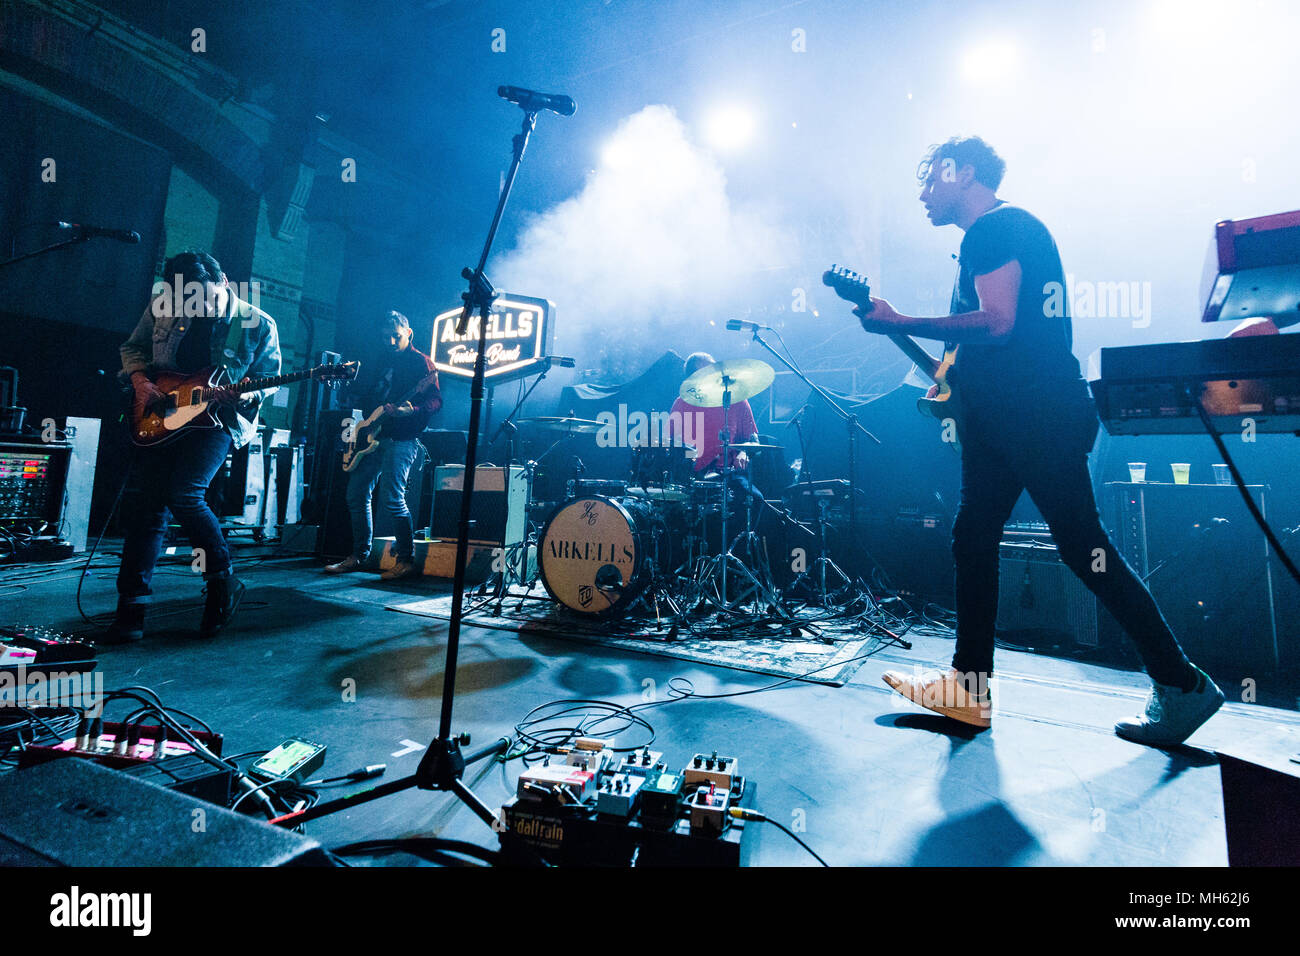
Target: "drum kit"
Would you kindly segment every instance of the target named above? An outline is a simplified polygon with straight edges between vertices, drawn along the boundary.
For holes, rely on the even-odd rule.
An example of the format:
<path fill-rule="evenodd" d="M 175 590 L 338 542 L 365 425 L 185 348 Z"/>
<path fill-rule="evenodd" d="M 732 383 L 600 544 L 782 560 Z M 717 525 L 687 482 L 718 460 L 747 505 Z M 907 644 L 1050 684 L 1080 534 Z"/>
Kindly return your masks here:
<path fill-rule="evenodd" d="M 783 461 L 783 446 L 755 441 L 735 442 L 726 426 L 718 434 L 722 453 L 705 474 L 696 471 L 698 451 L 676 439 L 666 444 L 650 442 L 632 449 L 625 480 L 588 479 L 578 458 L 562 501 L 547 505 L 544 520 L 529 523 L 534 533 L 505 562 L 509 569 L 529 566 L 518 557 L 536 547 L 536 574 L 550 597 L 574 613 L 596 619 L 611 619 L 634 615 L 654 618 L 659 628 L 707 613 L 794 622 L 794 612 L 773 579 L 765 538 L 756 531 L 760 516 L 785 524 L 816 548 L 817 533 L 783 508 L 762 499 L 735 460 L 742 451 L 751 462 L 770 456 Z M 730 405 L 759 395 L 774 381 L 773 367 L 759 360 L 722 361 L 697 371 L 683 382 L 678 395 L 695 408 L 723 408 L 723 423 L 730 423 Z M 522 418 L 519 423 L 558 437 L 546 453 L 580 436 L 594 436 L 605 424 L 573 417 Z M 506 589 L 518 584 L 529 592 L 536 579 L 517 572 L 497 576 L 498 607 Z M 530 477 L 538 462 L 529 462 Z"/>

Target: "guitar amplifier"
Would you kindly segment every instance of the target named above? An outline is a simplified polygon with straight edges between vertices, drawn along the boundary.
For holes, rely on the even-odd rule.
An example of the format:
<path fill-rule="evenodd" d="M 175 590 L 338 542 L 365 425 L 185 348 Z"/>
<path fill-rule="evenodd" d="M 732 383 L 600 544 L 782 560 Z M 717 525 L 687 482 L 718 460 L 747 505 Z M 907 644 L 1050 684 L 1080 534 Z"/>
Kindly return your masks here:
<path fill-rule="evenodd" d="M 1106 484 L 1113 542 L 1139 576 L 1145 580 L 1179 642 L 1193 662 L 1243 677 L 1276 670 L 1279 659 L 1269 547 L 1234 485 L 1214 485 L 1116 482 Z M 1265 485 L 1249 485 L 1248 490 L 1266 518 Z"/>
<path fill-rule="evenodd" d="M 996 630 L 1014 639 L 1016 632 L 1051 638 L 1080 648 L 1095 649 L 1099 647 L 1098 615 L 1108 616 L 1088 589 L 1059 558 L 1057 546 L 1049 542 L 1027 541 L 1002 541 L 999 552 L 999 600 Z"/>
<path fill-rule="evenodd" d="M 474 542 L 507 545 L 523 542 L 527 501 L 527 482 L 523 466 L 503 466 L 479 465 L 476 470 L 469 539 Z M 429 535 L 430 539 L 455 541 L 458 537 L 465 468 L 463 464 L 449 464 L 436 468 L 432 517 Z"/>

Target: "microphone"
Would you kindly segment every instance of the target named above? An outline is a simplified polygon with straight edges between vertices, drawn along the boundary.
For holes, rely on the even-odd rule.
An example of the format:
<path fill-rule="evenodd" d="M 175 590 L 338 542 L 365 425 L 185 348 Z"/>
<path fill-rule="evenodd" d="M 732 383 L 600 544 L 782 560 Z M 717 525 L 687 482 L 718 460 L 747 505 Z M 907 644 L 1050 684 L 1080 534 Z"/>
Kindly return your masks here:
<path fill-rule="evenodd" d="M 138 244 L 141 240 L 140 235 L 134 231 L 110 229 L 60 221 L 55 224 L 60 231 L 73 230 L 76 239 L 86 239 L 100 237 L 107 238 L 130 244 Z"/>
<path fill-rule="evenodd" d="M 736 319 L 729 319 L 726 324 L 727 329 L 733 331 L 752 331 L 762 329 L 766 330 L 768 327 L 758 323 Z"/>
<path fill-rule="evenodd" d="M 558 367 L 571 368 L 576 366 L 576 359 L 571 357 L 563 356 L 546 356 L 545 359 L 551 367 Z"/>
<path fill-rule="evenodd" d="M 570 97 L 557 94 L 548 94 L 512 86 L 500 86 L 497 91 L 499 96 L 529 112 L 535 112 L 542 109 L 549 110 L 563 116 L 573 115 L 576 110 L 576 105 Z"/>
<path fill-rule="evenodd" d="M 791 419 L 786 425 L 787 430 L 788 428 L 797 426 L 806 412 L 810 409 L 810 403 L 805 403 Z"/>

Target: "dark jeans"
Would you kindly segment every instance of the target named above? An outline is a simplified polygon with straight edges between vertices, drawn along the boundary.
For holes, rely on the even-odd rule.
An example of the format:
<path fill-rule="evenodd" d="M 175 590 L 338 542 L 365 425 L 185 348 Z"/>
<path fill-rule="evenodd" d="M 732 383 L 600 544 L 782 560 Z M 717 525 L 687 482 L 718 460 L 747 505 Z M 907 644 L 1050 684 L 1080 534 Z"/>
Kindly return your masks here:
<path fill-rule="evenodd" d="M 1100 425 L 1084 382 L 998 403 L 1002 407 L 974 409 L 962 428 L 961 499 L 951 538 L 956 569 L 957 644 L 952 666 L 961 673 L 987 675 L 992 673 L 999 584 L 998 558 L 1003 528 L 1021 492 L 1027 490 L 1052 532 L 1061 559 L 1098 598 L 1134 642 L 1151 679 L 1163 684 L 1186 686 L 1192 681 L 1191 667 L 1148 590 L 1111 543 L 1100 522 L 1086 460 Z"/>
<path fill-rule="evenodd" d="M 224 429 L 195 428 L 160 446 L 136 449 L 123 502 L 126 530 L 117 588 L 123 602 L 143 604 L 152 592 L 151 583 L 170 514 L 175 517 L 194 548 L 201 550 L 205 580 L 229 572 L 231 565 L 230 554 L 217 519 L 204 498 L 208 487 L 233 445 Z"/>
<path fill-rule="evenodd" d="M 414 558 L 412 521 L 405 497 L 410 471 L 415 463 L 422 460 L 424 451 L 419 439 L 381 441 L 381 447 L 364 458 L 349 478 L 346 498 L 352 521 L 353 555 L 363 561 L 369 556 L 373 534 L 371 499 L 375 486 L 379 485 L 378 505 L 391 516 L 394 529 L 396 559 L 409 562 Z"/>

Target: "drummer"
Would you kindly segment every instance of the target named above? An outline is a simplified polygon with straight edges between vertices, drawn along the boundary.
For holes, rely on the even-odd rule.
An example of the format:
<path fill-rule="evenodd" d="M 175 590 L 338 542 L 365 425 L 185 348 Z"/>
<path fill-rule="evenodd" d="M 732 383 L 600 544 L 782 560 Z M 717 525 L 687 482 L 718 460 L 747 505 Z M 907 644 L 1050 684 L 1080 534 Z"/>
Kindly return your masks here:
<path fill-rule="evenodd" d="M 693 416 L 692 422 L 697 423 L 695 441 L 699 452 L 693 465 L 697 477 L 722 471 L 722 443 L 719 435 L 724 426 L 724 409 L 720 407 L 701 407 L 690 404 L 679 396 L 672 406 L 669 418 L 670 426 L 675 429 L 676 423 L 685 421 L 688 415 Z M 730 428 L 730 444 L 753 441 L 757 436 L 757 426 L 748 400 L 731 402 L 730 413 L 725 422 Z M 684 364 L 684 381 L 700 370 L 717 363 L 713 356 L 704 352 L 694 352 L 686 358 Z M 731 455 L 732 468 L 746 472 L 750 460 L 745 452 L 732 450 Z"/>

